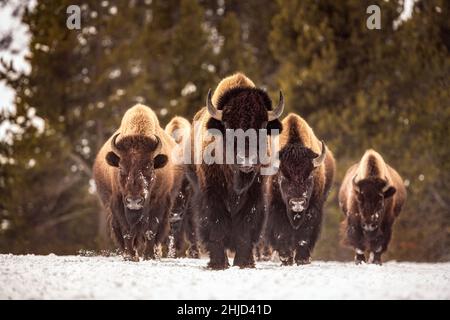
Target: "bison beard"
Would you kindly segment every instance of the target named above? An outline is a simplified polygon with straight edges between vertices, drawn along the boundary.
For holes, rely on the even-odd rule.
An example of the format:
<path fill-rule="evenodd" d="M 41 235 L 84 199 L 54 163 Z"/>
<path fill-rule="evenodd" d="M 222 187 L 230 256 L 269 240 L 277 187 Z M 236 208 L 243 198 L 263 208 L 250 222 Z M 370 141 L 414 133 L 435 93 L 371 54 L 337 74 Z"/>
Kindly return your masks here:
<path fill-rule="evenodd" d="M 155 245 L 161 243 L 167 234 L 168 230 L 167 208 L 170 207 L 170 199 L 166 198 L 161 200 L 158 205 L 147 206 L 140 210 L 129 210 L 123 203 L 122 197 L 119 195 L 111 205 L 112 217 L 111 225 L 114 233 L 114 237 L 120 248 L 123 252 L 125 260 L 138 261 L 138 257 L 142 256 L 144 260 L 155 258 Z"/>
<path fill-rule="evenodd" d="M 303 221 L 298 229 L 294 229 L 291 224 L 286 213 L 286 208 L 285 204 L 282 200 L 280 195 L 274 194 L 276 200 L 272 202 L 269 208 L 269 212 L 277 214 L 269 217 L 268 224 L 267 240 L 278 253 L 281 261 L 283 265 L 291 265 L 295 262 L 299 265 L 310 263 L 310 257 L 319 236 L 322 222 L 323 201 L 315 199 L 311 199 L 311 203 L 307 210 L 301 214 Z"/>
<path fill-rule="evenodd" d="M 254 182 L 246 186 L 246 192 L 241 194 L 237 194 L 232 187 L 222 183 L 225 179 L 224 173 L 216 164 L 209 167 L 215 166 L 215 175 L 210 176 L 204 190 L 207 192 L 203 194 L 197 193 L 197 201 L 200 205 L 201 210 L 197 210 L 201 238 L 210 254 L 210 260 L 208 267 L 215 269 L 223 269 L 229 266 L 226 250 L 228 248 L 236 252 L 233 264 L 242 268 L 255 266 L 253 251 L 254 245 L 258 242 L 261 232 L 265 217 L 263 207 L 262 195 L 261 191 L 262 185 L 262 178 L 258 172 L 254 178 L 246 177 L 246 175 L 254 175 L 254 173 L 247 174 L 243 173 L 238 174 L 242 177 L 234 179 L 250 179 Z"/>

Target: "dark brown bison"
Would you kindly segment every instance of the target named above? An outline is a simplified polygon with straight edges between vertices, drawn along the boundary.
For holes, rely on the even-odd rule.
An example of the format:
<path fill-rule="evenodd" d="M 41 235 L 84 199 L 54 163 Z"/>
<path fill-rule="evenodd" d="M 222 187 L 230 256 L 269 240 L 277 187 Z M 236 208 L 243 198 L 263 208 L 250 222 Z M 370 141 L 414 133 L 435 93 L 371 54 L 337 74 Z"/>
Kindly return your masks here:
<path fill-rule="evenodd" d="M 108 139 L 99 152 L 94 163 L 93 172 L 98 194 L 106 211 L 112 234 L 127 260 L 138 261 L 140 256 L 145 259 L 154 258 L 155 246 L 162 242 L 168 234 L 169 226 L 168 218 L 174 195 L 170 193 L 176 183 L 172 162 L 169 156 L 175 145 L 175 141 L 162 130 L 154 112 L 148 107 L 141 105 L 136 105 L 128 110 L 124 115 L 119 129 Z"/>
<path fill-rule="evenodd" d="M 263 206 L 262 179 L 260 171 L 261 165 L 258 153 L 246 143 L 244 150 L 234 150 L 232 164 L 207 163 L 203 161 L 195 166 L 199 189 L 196 193 L 196 199 L 200 237 L 209 253 L 210 260 L 208 266 L 214 269 L 223 269 L 229 267 L 226 249 L 235 250 L 234 265 L 242 268 L 247 267 L 254 267 L 254 258 L 253 253 L 254 245 L 258 242 L 265 217 Z M 265 91 L 256 88 L 253 82 L 242 74 L 238 73 L 222 80 L 214 92 L 213 97 L 209 91 L 206 101 L 206 107 L 200 110 L 194 118 L 194 133 L 190 136 L 201 155 L 214 142 L 223 150 L 230 141 L 225 134 L 226 129 L 258 130 L 267 128 L 270 135 L 271 129 L 281 129 L 281 124 L 278 119 L 284 108 L 283 97 L 280 92 L 280 103 L 272 110 L 271 100 Z M 208 129 L 215 129 L 223 134 L 223 140 L 215 140 L 211 143 L 208 133 Z"/>
<path fill-rule="evenodd" d="M 391 236 L 394 221 L 400 213 L 406 199 L 406 191 L 401 177 L 394 169 L 387 165 L 380 154 L 373 150 L 367 150 L 359 163 L 358 163 L 348 169 L 339 192 L 339 204 L 345 215 L 345 219 L 342 225 L 344 234 L 344 244 L 352 246 L 356 251 L 355 259 L 356 265 L 366 261 L 365 256 L 366 250 L 370 252 L 369 263 L 381 264 L 381 256 L 387 249 Z"/>
<path fill-rule="evenodd" d="M 170 238 L 173 239 L 175 252 L 174 253 L 176 257 L 182 257 L 199 258 L 199 252 L 197 236 L 197 231 L 193 209 L 192 198 L 195 187 L 188 178 L 186 172 L 189 168 L 186 164 L 182 163 L 184 158 L 185 143 L 189 143 L 190 139 L 191 124 L 184 118 L 177 116 L 170 121 L 165 128 L 166 133 L 174 139 L 178 147 L 176 151 L 179 161 L 177 173 L 182 175 L 182 181 L 181 188 L 176 191 L 176 197 L 171 211 L 170 220 Z"/>
<path fill-rule="evenodd" d="M 335 163 L 332 153 L 326 148 L 325 144 L 317 139 L 312 129 L 299 115 L 290 114 L 282 121 L 283 131 L 280 137 L 279 154 L 279 169 L 277 173 L 267 179 L 266 189 L 268 216 L 265 239 L 267 243 L 278 253 L 283 265 L 292 265 L 294 261 L 298 264 L 305 264 L 310 263 L 310 256 L 318 238 L 322 223 L 323 207 L 328 195 L 333 180 L 335 169 Z"/>

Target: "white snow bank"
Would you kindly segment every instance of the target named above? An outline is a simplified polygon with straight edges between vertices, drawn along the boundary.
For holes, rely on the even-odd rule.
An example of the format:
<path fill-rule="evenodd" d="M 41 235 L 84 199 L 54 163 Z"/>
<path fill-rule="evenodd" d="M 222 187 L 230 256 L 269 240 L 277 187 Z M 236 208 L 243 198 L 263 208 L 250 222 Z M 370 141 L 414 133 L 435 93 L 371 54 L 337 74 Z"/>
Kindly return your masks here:
<path fill-rule="evenodd" d="M 308 266 L 280 267 L 278 263 L 270 262 L 257 263 L 257 269 L 242 270 L 234 267 L 224 271 L 213 271 L 205 269 L 207 260 L 181 259 L 163 259 L 158 261 L 126 262 L 119 257 L 103 257 L 11 255 L 0 255 L 0 299 L 373 299 L 450 299 L 450 263 L 440 263 L 432 264 L 387 262 L 383 266 L 369 265 L 356 266 L 352 263 L 326 262 L 317 261 Z"/>

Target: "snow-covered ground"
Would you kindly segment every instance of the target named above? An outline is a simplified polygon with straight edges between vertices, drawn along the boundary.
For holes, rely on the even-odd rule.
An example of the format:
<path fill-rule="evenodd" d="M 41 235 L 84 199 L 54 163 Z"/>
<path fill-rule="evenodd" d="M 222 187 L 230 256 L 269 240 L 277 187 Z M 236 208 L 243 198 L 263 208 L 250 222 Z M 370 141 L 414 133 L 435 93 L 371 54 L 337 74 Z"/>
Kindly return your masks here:
<path fill-rule="evenodd" d="M 11 255 L 0 255 L 0 299 L 373 299 L 450 299 L 450 263 L 440 263 L 432 264 L 387 262 L 383 266 L 369 265 L 356 266 L 352 263 L 328 262 L 315 261 L 310 266 L 280 267 L 278 263 L 272 262 L 257 263 L 256 269 L 243 270 L 233 267 L 224 271 L 212 271 L 205 268 L 207 260 L 181 259 L 163 259 L 158 261 L 126 262 L 119 257 L 104 257 Z"/>

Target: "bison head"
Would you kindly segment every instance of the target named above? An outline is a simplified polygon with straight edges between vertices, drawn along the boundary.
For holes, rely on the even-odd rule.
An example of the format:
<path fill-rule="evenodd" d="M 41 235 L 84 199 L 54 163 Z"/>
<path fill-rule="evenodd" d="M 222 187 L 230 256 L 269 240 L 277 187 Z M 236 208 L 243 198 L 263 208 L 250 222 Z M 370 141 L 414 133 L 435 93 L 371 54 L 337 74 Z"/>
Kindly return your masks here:
<path fill-rule="evenodd" d="M 377 231 L 383 218 L 385 202 L 384 200 L 394 195 L 396 191 L 395 187 L 389 185 L 387 178 L 383 179 L 376 177 L 371 177 L 358 180 L 356 174 L 352 180 L 353 189 L 356 194 L 356 200 L 361 220 L 361 226 L 365 232 L 372 232 Z"/>
<path fill-rule="evenodd" d="M 310 149 L 298 143 L 293 144 L 289 144 L 280 150 L 279 154 L 280 168 L 278 176 L 278 182 L 281 195 L 287 209 L 288 218 L 292 226 L 297 230 L 306 220 L 306 214 L 314 188 L 314 171 L 324 162 L 326 154 L 326 146 L 322 141 L 322 148 L 320 156 Z"/>
<path fill-rule="evenodd" d="M 106 160 L 109 165 L 118 168 L 119 182 L 119 187 L 123 196 L 123 202 L 126 208 L 130 210 L 139 210 L 143 208 L 148 201 L 156 178 L 155 170 L 163 167 L 168 163 L 168 158 L 165 154 L 160 154 L 161 147 L 161 140 L 156 136 L 150 137 L 138 135 L 125 136 L 118 142 L 116 141 L 119 133 L 114 135 L 111 141 L 111 151 L 107 153 Z"/>
<path fill-rule="evenodd" d="M 216 129 L 222 132 L 225 139 L 225 144 L 229 146 L 226 130 L 229 129 L 233 130 L 236 134 L 240 131 L 246 133 L 252 132 L 258 137 L 261 129 L 267 130 L 267 134 L 271 134 L 271 130 L 277 130 L 281 132 L 282 127 L 281 123 L 278 119 L 282 114 L 284 107 L 284 99 L 281 91 L 278 105 L 272 110 L 272 103 L 267 93 L 260 89 L 256 88 L 243 88 L 239 87 L 226 91 L 220 98 L 216 107 L 211 100 L 211 90 L 209 90 L 206 101 L 207 108 L 208 112 L 211 117 L 207 124 L 207 129 Z M 234 181 L 233 185 L 236 192 L 241 193 L 247 189 L 253 182 L 256 175 L 259 171 L 260 167 L 259 151 L 260 147 L 260 139 L 256 139 L 257 141 L 256 146 L 250 146 L 247 140 L 243 148 L 237 149 L 238 145 L 233 142 L 235 147 L 234 154 L 234 161 L 232 166 L 234 175 Z"/>

